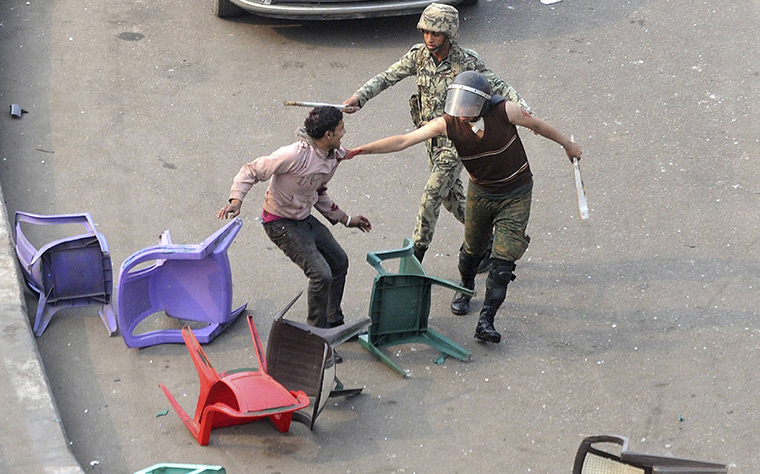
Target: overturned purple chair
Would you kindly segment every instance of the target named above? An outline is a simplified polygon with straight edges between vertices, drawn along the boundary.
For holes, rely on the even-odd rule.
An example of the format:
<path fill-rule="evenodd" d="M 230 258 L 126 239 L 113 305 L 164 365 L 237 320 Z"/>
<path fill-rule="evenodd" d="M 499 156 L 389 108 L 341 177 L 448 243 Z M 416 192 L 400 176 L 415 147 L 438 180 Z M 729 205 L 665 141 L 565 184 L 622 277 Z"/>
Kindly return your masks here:
<path fill-rule="evenodd" d="M 208 343 L 230 325 L 245 310 L 247 303 L 232 311 L 232 279 L 227 250 L 242 226 L 242 221 L 237 217 L 199 244 L 179 245 L 172 244 L 168 229 L 162 234 L 159 245 L 146 248 L 135 253 L 122 263 L 117 286 L 117 316 L 120 332 L 127 346 L 137 348 L 166 343 L 184 344 L 180 323 L 176 328 L 157 329 L 136 333 L 138 325 L 151 316 L 162 311 L 172 318 L 207 324 L 191 329 L 200 343 Z"/>
<path fill-rule="evenodd" d="M 113 283 L 113 275 L 110 255 L 105 237 L 96 232 L 91 216 L 87 213 L 44 216 L 22 212 L 15 212 L 15 244 L 16 252 L 27 285 L 39 295 L 38 305 L 33 329 L 36 336 L 41 336 L 55 313 L 63 309 L 95 305 L 101 305 L 99 314 L 110 335 L 116 331 L 116 322 L 111 302 Z M 22 223 L 43 226 L 79 224 L 84 226 L 86 233 L 55 240 L 37 249 L 28 239 L 22 230 Z"/>

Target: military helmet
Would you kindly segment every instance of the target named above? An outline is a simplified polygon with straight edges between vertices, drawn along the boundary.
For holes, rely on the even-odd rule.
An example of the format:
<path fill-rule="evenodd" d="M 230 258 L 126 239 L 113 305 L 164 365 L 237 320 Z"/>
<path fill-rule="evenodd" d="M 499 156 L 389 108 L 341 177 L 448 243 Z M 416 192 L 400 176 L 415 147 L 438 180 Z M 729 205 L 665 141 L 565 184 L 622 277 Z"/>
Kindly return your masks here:
<path fill-rule="evenodd" d="M 456 8 L 448 4 L 431 3 L 424 10 L 417 25 L 418 30 L 428 31 L 438 33 L 442 33 L 447 36 L 450 41 L 458 37 L 459 23 L 459 14 Z"/>
<path fill-rule="evenodd" d="M 457 75 L 447 89 L 447 96 L 444 111 L 447 114 L 456 117 L 480 117 L 488 108 L 483 106 L 491 99 L 491 88 L 489 82 L 482 74 L 475 71 L 466 71 Z"/>

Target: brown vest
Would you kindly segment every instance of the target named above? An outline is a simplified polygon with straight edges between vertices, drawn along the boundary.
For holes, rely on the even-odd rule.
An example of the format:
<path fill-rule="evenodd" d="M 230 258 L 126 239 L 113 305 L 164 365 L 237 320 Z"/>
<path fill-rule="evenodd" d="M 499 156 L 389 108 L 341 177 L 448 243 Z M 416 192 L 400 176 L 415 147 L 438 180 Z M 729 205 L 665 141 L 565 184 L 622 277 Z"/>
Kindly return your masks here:
<path fill-rule="evenodd" d="M 470 176 L 471 182 L 479 189 L 488 193 L 500 194 L 507 193 L 531 182 L 532 176 L 525 151 L 515 126 L 508 121 L 505 108 L 506 102 L 501 102 L 487 112 L 484 118 L 484 132 L 481 138 L 473 131 L 471 125 L 455 117 L 444 115 L 448 137 L 453 142 L 463 164 Z"/>

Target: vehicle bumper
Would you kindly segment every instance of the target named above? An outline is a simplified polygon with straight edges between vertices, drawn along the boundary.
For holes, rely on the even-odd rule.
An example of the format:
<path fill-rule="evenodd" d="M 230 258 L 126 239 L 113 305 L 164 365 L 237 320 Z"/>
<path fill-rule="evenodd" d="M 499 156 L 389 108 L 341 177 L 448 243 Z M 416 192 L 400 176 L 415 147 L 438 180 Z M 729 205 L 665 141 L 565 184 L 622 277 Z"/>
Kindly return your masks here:
<path fill-rule="evenodd" d="M 455 5 L 462 0 L 404 0 L 352 2 L 324 2 L 316 3 L 303 2 L 299 3 L 293 2 L 286 3 L 270 0 L 229 0 L 234 4 L 246 11 L 257 15 L 275 18 L 308 20 L 313 19 L 321 20 L 328 19 L 355 19 L 388 16 L 398 16 L 419 13 L 432 2 Z"/>

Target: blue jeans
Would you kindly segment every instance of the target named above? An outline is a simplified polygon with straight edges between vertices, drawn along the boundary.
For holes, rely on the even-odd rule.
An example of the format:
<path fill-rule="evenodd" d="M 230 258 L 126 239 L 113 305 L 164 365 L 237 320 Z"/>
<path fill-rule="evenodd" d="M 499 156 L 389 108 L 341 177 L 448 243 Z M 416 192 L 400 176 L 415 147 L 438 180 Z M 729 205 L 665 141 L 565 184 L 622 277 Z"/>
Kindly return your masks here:
<path fill-rule="evenodd" d="M 348 266 L 348 256 L 334 238 L 328 228 L 312 215 L 303 220 L 280 219 L 264 224 L 264 229 L 268 237 L 295 263 L 300 267 L 309 280 L 308 291 L 308 310 L 307 323 L 312 326 L 321 327 L 328 327 L 341 324 L 344 318 L 341 307 Z"/>

